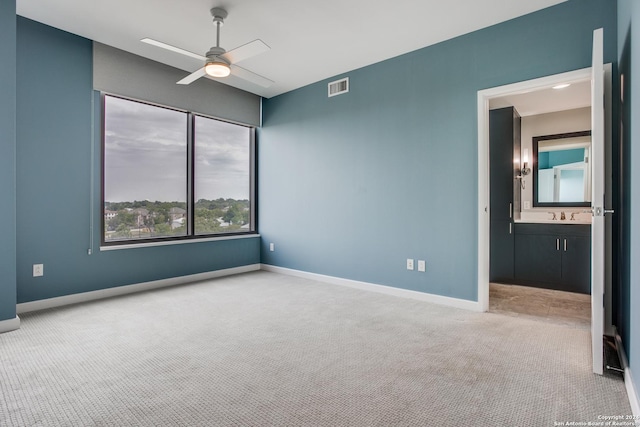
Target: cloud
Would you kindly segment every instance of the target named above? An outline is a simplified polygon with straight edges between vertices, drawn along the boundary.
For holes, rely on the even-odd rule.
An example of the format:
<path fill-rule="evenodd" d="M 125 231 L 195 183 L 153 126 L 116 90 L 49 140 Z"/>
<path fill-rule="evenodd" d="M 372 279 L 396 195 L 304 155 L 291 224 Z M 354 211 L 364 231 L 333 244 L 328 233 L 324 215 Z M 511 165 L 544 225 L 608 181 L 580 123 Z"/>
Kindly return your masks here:
<path fill-rule="evenodd" d="M 196 116 L 195 125 L 195 151 L 198 161 L 195 172 L 196 182 L 196 199 L 216 199 L 220 197 L 240 199 L 248 199 L 250 195 L 250 132 L 248 128 L 202 117 Z"/>
<path fill-rule="evenodd" d="M 186 201 L 187 167 L 187 133 L 188 115 L 183 112 L 107 96 L 105 128 L 105 201 L 157 200 L 162 201 Z M 203 117 L 196 116 L 195 123 L 196 199 L 207 199 L 228 198 L 249 199 L 250 157 L 250 129 L 245 127 Z"/>

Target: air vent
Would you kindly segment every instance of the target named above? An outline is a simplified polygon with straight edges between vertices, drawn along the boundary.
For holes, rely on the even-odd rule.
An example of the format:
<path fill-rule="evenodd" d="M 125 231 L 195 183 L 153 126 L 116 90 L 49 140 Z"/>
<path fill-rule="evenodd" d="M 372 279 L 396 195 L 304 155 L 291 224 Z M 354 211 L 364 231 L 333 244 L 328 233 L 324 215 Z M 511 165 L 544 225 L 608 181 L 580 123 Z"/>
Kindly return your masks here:
<path fill-rule="evenodd" d="M 349 77 L 343 79 L 328 83 L 328 97 L 331 97 L 349 92 Z"/>

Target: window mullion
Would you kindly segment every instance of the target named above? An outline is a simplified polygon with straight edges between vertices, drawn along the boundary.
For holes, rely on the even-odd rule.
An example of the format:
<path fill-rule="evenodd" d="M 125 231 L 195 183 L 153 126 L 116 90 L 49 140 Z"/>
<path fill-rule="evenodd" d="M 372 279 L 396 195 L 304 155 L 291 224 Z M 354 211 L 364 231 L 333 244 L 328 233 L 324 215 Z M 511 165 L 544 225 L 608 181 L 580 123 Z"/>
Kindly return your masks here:
<path fill-rule="evenodd" d="M 195 160 L 195 128 L 194 124 L 195 118 L 192 113 L 188 113 L 187 128 L 187 212 L 189 220 L 188 219 L 187 236 L 195 236 L 195 189 Z"/>
<path fill-rule="evenodd" d="M 250 132 L 250 186 L 250 217 L 251 231 L 257 231 L 257 181 L 256 183 L 257 175 L 257 169 L 256 162 L 257 150 L 256 133 L 255 128 L 252 128 Z"/>

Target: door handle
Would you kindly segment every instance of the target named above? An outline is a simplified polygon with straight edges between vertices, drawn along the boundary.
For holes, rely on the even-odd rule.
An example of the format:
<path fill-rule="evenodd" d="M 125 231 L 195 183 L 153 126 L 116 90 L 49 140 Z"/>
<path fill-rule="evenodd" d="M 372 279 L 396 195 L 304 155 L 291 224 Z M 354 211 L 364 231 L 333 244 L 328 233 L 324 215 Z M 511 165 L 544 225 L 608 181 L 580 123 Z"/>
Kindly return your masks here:
<path fill-rule="evenodd" d="M 560 240 L 558 237 L 556 240 L 556 250 L 559 251 Z"/>
<path fill-rule="evenodd" d="M 588 210 L 583 210 L 583 213 L 590 213 L 594 216 L 604 216 L 604 214 L 614 214 L 616 210 L 612 209 L 607 209 L 600 207 L 595 207 Z"/>

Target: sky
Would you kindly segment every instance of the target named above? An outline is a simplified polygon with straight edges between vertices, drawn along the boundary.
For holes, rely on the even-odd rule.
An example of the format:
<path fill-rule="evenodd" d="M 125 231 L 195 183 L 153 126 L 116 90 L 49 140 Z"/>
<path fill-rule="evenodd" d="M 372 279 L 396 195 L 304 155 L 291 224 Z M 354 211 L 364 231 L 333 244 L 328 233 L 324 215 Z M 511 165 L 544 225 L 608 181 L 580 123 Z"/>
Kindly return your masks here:
<path fill-rule="evenodd" d="M 187 147 L 187 123 L 188 117 L 186 113 L 112 97 L 106 97 L 105 132 L 105 202 L 115 202 L 141 200 L 185 202 L 187 197 L 186 183 Z M 195 153 L 196 173 L 195 200 L 220 198 L 249 199 L 249 140 L 249 128 L 207 118 L 196 116 L 195 133 L 196 142 Z"/>
<path fill-rule="evenodd" d="M 238 199 L 250 199 L 250 128 L 196 116 L 195 125 L 195 137 L 196 141 L 195 152 L 195 200 L 204 199 L 216 199 L 220 197 Z"/>

